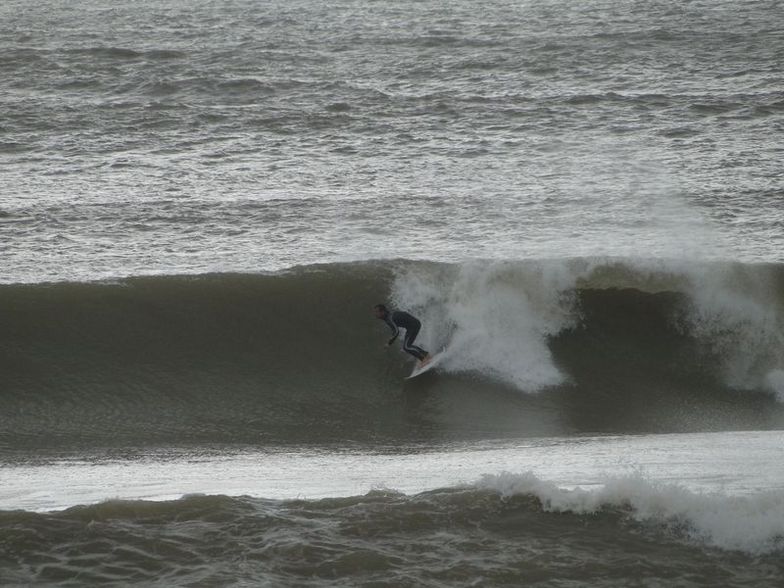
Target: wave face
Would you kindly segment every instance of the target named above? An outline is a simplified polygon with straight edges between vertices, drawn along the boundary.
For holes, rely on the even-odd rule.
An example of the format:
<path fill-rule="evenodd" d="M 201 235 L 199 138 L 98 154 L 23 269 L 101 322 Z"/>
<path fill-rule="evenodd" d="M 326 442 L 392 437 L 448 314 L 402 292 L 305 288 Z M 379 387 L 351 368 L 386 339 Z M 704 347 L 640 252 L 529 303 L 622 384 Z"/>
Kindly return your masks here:
<path fill-rule="evenodd" d="M 4 546 L 0 579 L 6 583 L 48 582 L 113 583 L 133 581 L 189 584 L 268 583 L 272 585 L 339 586 L 370 583 L 381 586 L 475 586 L 478 577 L 488 585 L 529 585 L 545 581 L 606 586 L 641 584 L 780 586 L 784 575 L 781 559 L 784 513 L 784 500 L 780 492 L 741 497 L 695 494 L 679 487 L 655 485 L 638 478 L 612 480 L 599 490 L 564 490 L 529 474 L 489 476 L 476 485 L 430 491 L 412 496 L 381 489 L 362 496 L 316 500 L 278 501 L 220 496 L 192 496 L 169 502 L 113 501 L 52 513 L 0 512 L 0 538 Z"/>
<path fill-rule="evenodd" d="M 650 432 L 783 427 L 784 412 L 776 399 L 784 394 L 782 315 L 784 272 L 780 266 L 621 260 L 578 259 L 455 264 L 402 261 L 310 266 L 272 275 L 222 275 L 134 278 L 111 283 L 72 283 L 0 286 L 0 368 L 4 409 L 0 418 L 0 444 L 13 449 L 187 443 L 312 444 L 353 441 L 364 443 L 602 432 Z M 423 318 L 422 345 L 432 350 L 445 349 L 442 373 L 403 382 L 410 367 L 406 355 L 383 348 L 389 331 L 371 316 L 371 305 L 388 299 Z"/>

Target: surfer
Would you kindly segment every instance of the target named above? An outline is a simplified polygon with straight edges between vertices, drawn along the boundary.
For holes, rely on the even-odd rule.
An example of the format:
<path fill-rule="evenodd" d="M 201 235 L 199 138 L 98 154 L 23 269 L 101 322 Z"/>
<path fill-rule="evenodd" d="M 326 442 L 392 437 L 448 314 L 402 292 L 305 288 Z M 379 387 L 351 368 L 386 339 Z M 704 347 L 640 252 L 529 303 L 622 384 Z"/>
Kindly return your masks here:
<path fill-rule="evenodd" d="M 390 328 L 393 333 L 392 338 L 388 341 L 387 346 L 389 346 L 395 341 L 402 327 L 406 332 L 403 343 L 403 349 L 424 364 L 430 359 L 429 353 L 414 343 L 421 327 L 421 323 L 417 318 L 406 312 L 397 310 L 393 311 L 388 310 L 384 304 L 378 304 L 374 306 L 374 313 L 377 318 L 384 321 Z"/>

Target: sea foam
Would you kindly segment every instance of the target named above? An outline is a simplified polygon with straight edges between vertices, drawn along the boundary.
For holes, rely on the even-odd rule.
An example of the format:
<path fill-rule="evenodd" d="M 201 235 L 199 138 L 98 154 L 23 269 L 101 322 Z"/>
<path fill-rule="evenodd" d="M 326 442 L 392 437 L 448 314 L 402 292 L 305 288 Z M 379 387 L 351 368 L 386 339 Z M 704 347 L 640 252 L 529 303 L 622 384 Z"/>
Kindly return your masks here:
<path fill-rule="evenodd" d="M 748 495 L 729 495 L 717 492 L 695 492 L 679 485 L 650 481 L 639 475 L 609 478 L 603 486 L 592 488 L 564 488 L 538 478 L 531 472 L 516 474 L 506 472 L 496 475 L 486 475 L 476 484 L 480 487 L 497 491 L 504 496 L 531 495 L 540 499 L 544 510 L 550 512 L 571 512 L 577 514 L 595 514 L 606 508 L 629 509 L 630 517 L 641 522 L 659 524 L 672 531 L 683 534 L 691 540 L 722 549 L 741 551 L 754 554 L 770 553 L 784 548 L 784 492 L 780 490 Z"/>
<path fill-rule="evenodd" d="M 566 264 L 552 263 L 531 263 L 523 264 L 499 262 L 485 263 L 477 261 L 455 266 L 422 272 L 420 266 L 411 267 L 399 275 L 393 287 L 393 299 L 401 306 L 412 309 L 428 327 L 423 334 L 423 343 L 431 349 L 443 348 L 446 356 L 443 367 L 450 372 L 475 372 L 492 377 L 526 391 L 535 391 L 566 381 L 566 375 L 555 365 L 546 339 L 575 324 L 574 289 L 578 275 Z"/>
<path fill-rule="evenodd" d="M 391 294 L 396 305 L 413 311 L 425 324 L 420 341 L 426 348 L 445 352 L 444 370 L 454 373 L 473 373 L 496 379 L 528 393 L 568 382 L 570 378 L 554 361 L 547 341 L 567 329 L 580 327 L 582 318 L 578 290 L 616 290 L 631 289 L 649 293 L 669 292 L 681 295 L 687 301 L 667 318 L 673 328 L 698 341 L 721 365 L 721 380 L 729 387 L 740 389 L 768 389 L 782 398 L 779 372 L 784 364 L 784 322 L 773 270 L 765 266 L 687 260 L 612 258 L 555 259 L 494 261 L 471 261 L 456 265 L 406 264 L 398 270 Z"/>

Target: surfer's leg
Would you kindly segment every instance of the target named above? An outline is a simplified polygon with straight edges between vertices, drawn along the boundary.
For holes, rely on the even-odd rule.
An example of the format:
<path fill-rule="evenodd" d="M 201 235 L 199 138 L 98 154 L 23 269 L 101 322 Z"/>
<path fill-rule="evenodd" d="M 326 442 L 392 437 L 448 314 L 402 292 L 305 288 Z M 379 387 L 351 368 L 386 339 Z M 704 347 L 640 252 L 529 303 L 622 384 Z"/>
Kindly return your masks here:
<path fill-rule="evenodd" d="M 430 354 L 420 347 L 413 344 L 419 331 L 418 327 L 411 330 L 407 330 L 403 345 L 403 350 L 412 355 L 422 362 Z"/>
<path fill-rule="evenodd" d="M 403 349 L 405 351 L 421 361 L 427 357 L 428 353 L 423 349 L 415 345 L 409 345 L 405 343 Z"/>

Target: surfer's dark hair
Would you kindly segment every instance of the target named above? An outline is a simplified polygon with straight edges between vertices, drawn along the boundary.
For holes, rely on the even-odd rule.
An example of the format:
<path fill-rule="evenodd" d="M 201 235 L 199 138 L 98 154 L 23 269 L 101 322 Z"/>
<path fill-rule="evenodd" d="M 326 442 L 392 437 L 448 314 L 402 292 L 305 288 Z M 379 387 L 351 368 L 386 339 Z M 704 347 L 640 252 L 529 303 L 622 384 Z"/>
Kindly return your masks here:
<path fill-rule="evenodd" d="M 374 308 L 383 312 L 387 314 L 388 310 L 385 304 L 376 304 L 374 307 Z"/>

